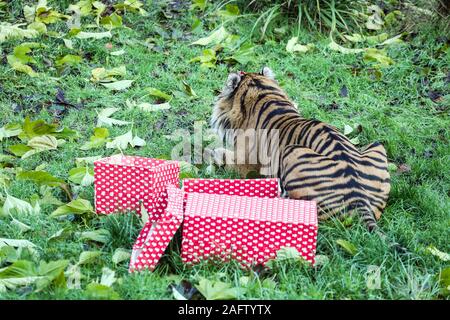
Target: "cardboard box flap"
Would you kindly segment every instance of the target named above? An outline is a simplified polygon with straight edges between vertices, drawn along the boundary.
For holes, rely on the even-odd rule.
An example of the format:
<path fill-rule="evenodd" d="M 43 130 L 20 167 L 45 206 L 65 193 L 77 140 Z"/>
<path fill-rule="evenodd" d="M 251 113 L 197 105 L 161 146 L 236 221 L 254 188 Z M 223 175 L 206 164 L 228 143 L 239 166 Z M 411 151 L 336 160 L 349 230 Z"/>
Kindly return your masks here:
<path fill-rule="evenodd" d="M 183 206 L 184 192 L 173 185 L 169 185 L 167 188 L 167 206 L 161 217 L 156 221 L 149 221 L 144 227 L 133 249 L 132 256 L 130 262 L 130 272 L 147 268 L 153 270 L 163 255 L 170 242 L 181 225 L 183 220 Z"/>

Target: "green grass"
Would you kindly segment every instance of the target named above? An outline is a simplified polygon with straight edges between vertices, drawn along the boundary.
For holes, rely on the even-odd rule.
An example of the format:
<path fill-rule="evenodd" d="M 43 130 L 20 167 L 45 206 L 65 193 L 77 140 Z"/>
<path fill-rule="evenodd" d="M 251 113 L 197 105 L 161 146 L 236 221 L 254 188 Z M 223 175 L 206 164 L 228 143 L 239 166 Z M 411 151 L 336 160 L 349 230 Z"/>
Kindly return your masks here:
<path fill-rule="evenodd" d="M 15 167 L 31 170 L 42 164 L 46 165 L 45 170 L 62 179 L 67 179 L 69 170 L 75 166 L 75 158 L 98 155 L 107 156 L 117 152 L 106 148 L 83 151 L 78 148 L 93 134 L 99 109 L 106 107 L 122 108 L 113 117 L 133 122 L 133 132 L 146 141 L 147 145 L 139 149 L 127 148 L 126 154 L 150 157 L 168 156 L 177 142 L 169 140 L 165 137 L 181 127 L 192 131 L 194 121 L 205 121 L 206 130 L 216 92 L 223 86 L 231 70 L 259 71 L 265 64 L 274 70 L 279 81 L 305 117 L 313 117 L 343 129 L 345 124 L 362 126 L 363 130 L 358 136 L 362 146 L 378 139 L 386 146 L 390 163 L 410 165 L 410 172 L 392 173 L 392 188 L 388 204 L 379 223 L 384 231 L 407 247 L 409 254 L 400 256 L 355 220 L 345 225 L 336 219 L 320 224 L 317 253 L 328 257 L 328 263 L 316 268 L 284 264 L 278 266 L 267 275 L 259 278 L 233 264 L 215 265 L 203 264 L 190 268 L 183 265 L 176 248 L 171 251 L 154 273 L 127 274 L 127 261 L 114 265 L 110 258 L 117 247 L 130 248 L 139 230 L 138 222 L 131 217 L 96 217 L 86 222 L 53 219 L 48 216 L 57 207 L 44 205 L 38 215 L 17 214 L 17 219 L 33 228 L 24 234 L 7 218 L 0 219 L 0 238 L 27 239 L 38 246 L 39 258 L 44 261 L 63 259 L 76 263 L 81 252 L 87 250 L 102 250 L 102 255 L 95 264 L 80 267 L 84 278 L 79 289 L 63 290 L 50 287 L 38 293 L 31 286 L 0 293 L 2 299 L 86 299 L 85 286 L 100 277 L 102 266 L 112 268 L 121 279 L 113 286 L 122 299 L 172 299 L 168 284 L 186 279 L 196 284 L 200 276 L 240 286 L 239 279 L 244 276 L 252 277 L 241 299 L 440 299 L 437 274 L 449 264 L 425 250 L 430 244 L 445 252 L 450 252 L 449 235 L 450 219 L 450 155 L 449 84 L 444 81 L 449 72 L 450 50 L 445 52 L 437 29 L 426 29 L 402 45 L 388 48 L 388 55 L 395 61 L 393 65 L 382 69 L 382 77 L 378 81 L 370 72 L 371 65 L 362 61 L 361 55 L 346 55 L 327 49 L 328 39 L 320 34 L 301 32 L 302 43 L 313 42 L 317 48 L 309 53 L 293 56 L 284 51 L 289 34 L 280 41 L 269 38 L 257 46 L 252 60 L 247 66 L 220 64 L 214 69 L 201 69 L 197 63 L 187 63 L 190 59 L 200 54 L 202 49 L 188 44 L 208 33 L 217 22 L 210 15 L 203 18 L 203 31 L 190 32 L 195 12 L 186 11 L 170 21 L 154 8 L 148 18 L 127 12 L 123 23 L 131 29 L 113 29 L 113 38 L 97 40 L 74 40 L 74 50 L 66 48 L 61 38 L 45 36 L 30 40 L 46 44 L 43 48 L 34 49 L 32 55 L 38 61 L 33 66 L 40 76 L 33 78 L 12 70 L 4 58 L 0 65 L 0 125 L 23 120 L 26 116 L 51 122 L 56 121 L 50 110 L 59 86 L 64 92 L 68 101 L 83 104 L 80 110 L 70 108 L 59 123 L 79 132 L 79 138 L 65 143 L 55 151 L 44 152 L 23 160 L 14 160 Z M 127 79 L 135 80 L 131 88 L 118 94 L 89 81 L 92 69 L 98 67 L 113 68 L 122 65 L 127 67 Z M 149 113 L 125 107 L 125 100 L 151 101 L 146 95 L 145 87 L 154 87 L 174 95 L 170 110 Z M 13 178 L 7 190 L 13 196 L 27 200 L 40 190 L 34 183 Z M 80 240 L 78 232 L 105 227 L 113 236 L 105 245 Z M 83 62 L 60 73 L 52 65 L 55 59 L 68 53 L 82 55 Z M 366 284 L 366 274 L 368 266 L 379 266 L 381 270 L 381 288 L 370 290 Z M 251 30 L 255 17 L 247 16 L 228 26 L 228 30 L 243 36 Z M 357 249 L 356 255 L 351 256 L 335 243 L 338 238 L 353 242 Z M 48 242 L 47 238 L 65 226 L 72 230 L 67 239 Z M 183 79 L 187 81 L 200 98 L 192 99 L 181 93 Z M 75 189 L 79 196 L 93 202 L 93 186 Z M 0 153 L 7 154 L 9 146 L 18 143 L 17 138 L 7 138 L 0 142 Z M 2 42 L 3 57 L 11 53 L 13 47 L 24 41 Z M 131 126 L 109 127 L 111 138 L 127 132 Z M 436 104 L 428 96 L 429 89 L 440 92 L 445 98 Z M 125 49 L 123 56 L 111 56 L 105 45 L 112 42 L 113 50 Z M 148 37 L 154 38 L 159 51 L 150 49 L 144 44 Z M 213 177 L 235 177 L 236 173 L 218 170 Z M 276 282 L 275 289 L 262 284 L 266 276 Z M 52 193 L 63 202 L 67 202 L 65 195 L 56 188 Z M 59 32 L 68 32 L 62 23 L 48 27 Z M 344 84 L 348 89 L 349 97 L 341 97 L 338 93 Z M 21 17 L 18 6 L 8 17 Z M 181 38 L 172 39 L 173 30 L 180 31 Z M 199 176 L 206 176 L 205 166 L 200 166 Z"/>

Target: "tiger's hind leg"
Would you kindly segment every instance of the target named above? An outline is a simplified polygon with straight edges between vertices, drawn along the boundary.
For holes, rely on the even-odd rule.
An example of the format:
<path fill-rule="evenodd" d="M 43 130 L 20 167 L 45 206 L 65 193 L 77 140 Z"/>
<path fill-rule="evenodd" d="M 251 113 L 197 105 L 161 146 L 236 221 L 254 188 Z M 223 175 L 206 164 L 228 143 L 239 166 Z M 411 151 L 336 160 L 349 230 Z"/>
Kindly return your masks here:
<path fill-rule="evenodd" d="M 319 209 L 319 219 L 326 219 L 340 211 L 343 207 L 338 204 L 343 204 L 344 196 L 339 193 L 339 190 L 332 190 L 332 186 L 336 183 L 336 176 L 339 170 L 344 168 L 346 164 L 331 159 L 319 154 L 312 150 L 298 145 L 289 145 L 283 151 L 281 157 L 281 181 L 283 190 L 287 193 L 290 198 L 316 201 Z M 328 204 L 333 204 L 334 208 L 330 211 L 327 207 Z"/>
<path fill-rule="evenodd" d="M 390 190 L 390 175 L 387 168 L 388 164 L 386 151 L 382 144 L 375 142 L 366 147 L 362 154 L 362 158 L 367 161 L 373 163 L 373 166 L 366 166 L 360 169 L 366 174 L 360 177 L 363 183 L 369 184 L 374 188 L 366 190 L 369 196 L 379 199 L 382 203 L 371 203 L 370 206 L 375 215 L 376 219 L 380 219 L 382 210 L 385 208 Z"/>

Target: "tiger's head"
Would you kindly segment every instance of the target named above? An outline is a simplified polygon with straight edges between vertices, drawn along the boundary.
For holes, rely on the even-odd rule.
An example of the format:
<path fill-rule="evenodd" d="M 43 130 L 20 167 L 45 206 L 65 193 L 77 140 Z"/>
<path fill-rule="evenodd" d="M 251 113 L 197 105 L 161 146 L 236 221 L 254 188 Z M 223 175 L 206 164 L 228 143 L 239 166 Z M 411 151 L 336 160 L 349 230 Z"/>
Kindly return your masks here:
<path fill-rule="evenodd" d="M 229 74 L 225 85 L 216 99 L 211 119 L 211 127 L 223 138 L 226 130 L 240 128 L 243 122 L 249 115 L 249 109 L 257 100 L 259 95 L 264 91 L 268 91 L 273 90 L 285 96 L 285 94 L 276 81 L 274 72 L 269 67 L 265 67 L 258 73 L 254 73 L 238 72 Z"/>

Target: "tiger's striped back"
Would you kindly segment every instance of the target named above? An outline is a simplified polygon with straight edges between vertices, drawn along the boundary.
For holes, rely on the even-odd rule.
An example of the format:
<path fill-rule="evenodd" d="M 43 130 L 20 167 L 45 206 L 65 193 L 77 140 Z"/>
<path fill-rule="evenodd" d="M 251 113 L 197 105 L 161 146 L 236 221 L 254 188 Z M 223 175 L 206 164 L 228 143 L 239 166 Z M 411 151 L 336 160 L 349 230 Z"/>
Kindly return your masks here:
<path fill-rule="evenodd" d="M 277 173 L 283 188 L 291 198 L 314 200 L 318 203 L 320 219 L 325 219 L 333 215 L 348 212 L 359 212 L 369 229 L 376 229 L 376 222 L 385 206 L 390 189 L 390 178 L 387 168 L 387 158 L 385 148 L 379 143 L 374 143 L 360 151 L 342 134 L 333 127 L 320 121 L 301 117 L 297 109 L 274 79 L 271 70 L 265 67 L 262 73 L 230 74 L 226 86 L 219 97 L 214 109 L 211 124 L 223 138 L 227 129 L 262 129 L 278 131 L 278 147 L 280 151 L 279 167 Z"/>

